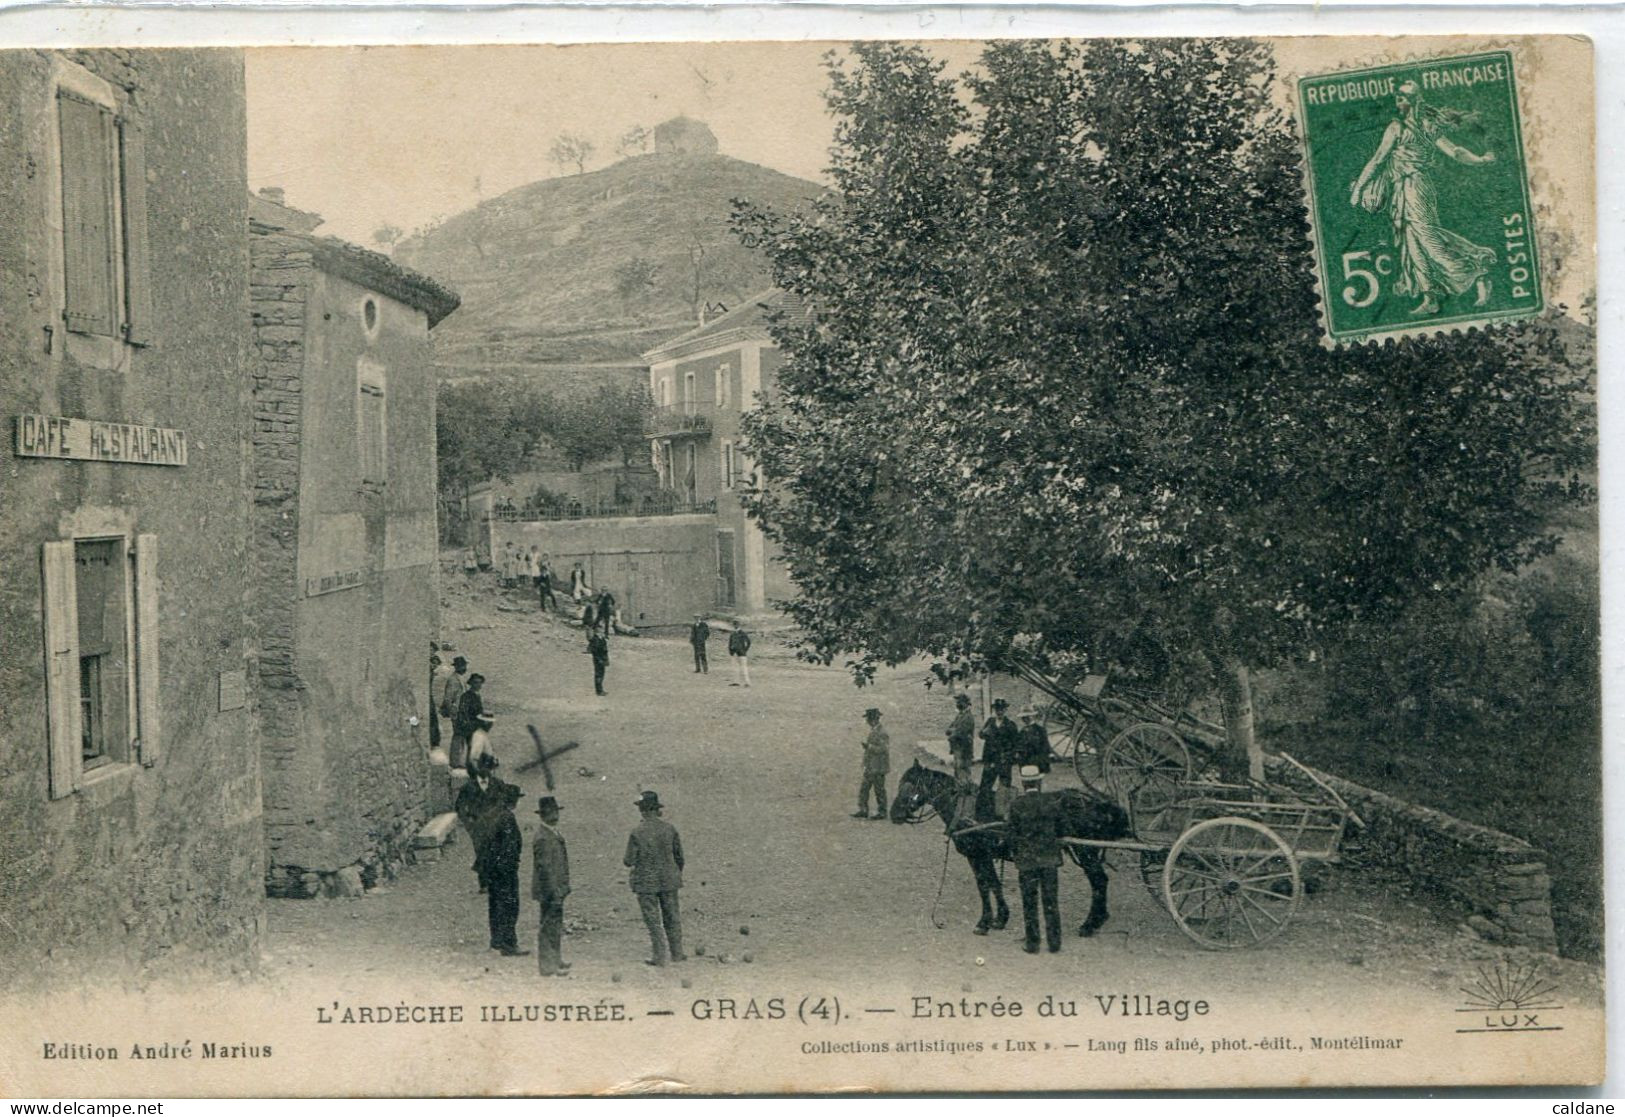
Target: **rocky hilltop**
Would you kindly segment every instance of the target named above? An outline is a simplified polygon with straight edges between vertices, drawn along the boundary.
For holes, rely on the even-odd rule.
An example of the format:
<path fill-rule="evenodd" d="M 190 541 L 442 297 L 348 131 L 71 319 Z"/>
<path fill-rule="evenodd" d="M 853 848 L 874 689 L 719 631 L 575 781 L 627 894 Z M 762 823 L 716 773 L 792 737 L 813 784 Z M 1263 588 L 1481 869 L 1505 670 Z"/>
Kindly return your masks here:
<path fill-rule="evenodd" d="M 732 199 L 741 198 L 781 210 L 799 208 L 822 191 L 819 185 L 713 152 L 703 125 L 685 120 L 680 134 L 668 127 L 655 153 L 632 156 L 603 169 L 540 181 L 511 191 L 400 242 L 393 254 L 398 261 L 459 291 L 463 306 L 434 332 L 443 375 L 456 378 L 554 365 L 567 381 L 595 366 L 636 364 L 640 352 L 694 324 L 698 308 L 733 305 L 770 284 L 762 257 L 742 247 L 726 227 Z"/>

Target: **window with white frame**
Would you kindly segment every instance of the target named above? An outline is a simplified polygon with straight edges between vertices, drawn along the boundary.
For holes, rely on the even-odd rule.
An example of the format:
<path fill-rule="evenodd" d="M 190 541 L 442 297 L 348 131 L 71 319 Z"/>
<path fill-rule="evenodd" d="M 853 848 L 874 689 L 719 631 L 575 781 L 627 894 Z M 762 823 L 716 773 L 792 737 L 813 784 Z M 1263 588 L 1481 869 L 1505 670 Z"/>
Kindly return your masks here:
<path fill-rule="evenodd" d="M 133 548 L 125 536 L 82 538 L 44 544 L 43 555 L 47 717 L 50 796 L 61 799 L 80 789 L 86 778 L 136 763 L 153 764 L 159 755 L 159 665 L 157 547 L 155 534 L 137 535 Z"/>
<path fill-rule="evenodd" d="M 134 345 L 149 344 L 152 318 L 146 206 L 147 172 L 142 129 L 110 86 L 83 69 L 64 62 L 58 71 L 55 98 L 62 237 L 62 315 L 67 330 L 73 334 L 120 339 Z"/>
<path fill-rule="evenodd" d="M 672 380 L 668 377 L 663 377 L 659 381 L 658 403 L 663 407 L 670 407 L 672 404 Z"/>
<path fill-rule="evenodd" d="M 683 402 L 685 414 L 693 414 L 696 397 L 695 387 L 696 383 L 696 377 L 694 372 L 689 372 L 684 375 L 683 388 Z"/>
<path fill-rule="evenodd" d="M 357 365 L 357 414 L 361 480 L 366 484 L 383 485 L 387 480 L 387 458 L 385 397 L 386 375 L 384 367 L 367 358 L 360 358 Z"/>
<path fill-rule="evenodd" d="M 715 397 L 719 408 L 731 406 L 731 385 L 732 371 L 730 365 L 724 363 L 718 367 L 716 374 L 716 382 Z"/>

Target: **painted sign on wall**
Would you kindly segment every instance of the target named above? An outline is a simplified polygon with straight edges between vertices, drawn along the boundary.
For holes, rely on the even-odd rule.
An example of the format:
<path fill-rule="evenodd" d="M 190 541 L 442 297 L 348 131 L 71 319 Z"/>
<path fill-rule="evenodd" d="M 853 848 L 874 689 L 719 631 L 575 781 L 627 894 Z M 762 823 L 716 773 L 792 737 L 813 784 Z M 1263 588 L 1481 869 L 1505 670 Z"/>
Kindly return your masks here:
<path fill-rule="evenodd" d="M 51 458 L 171 466 L 187 465 L 187 437 L 183 430 L 119 422 L 22 413 L 15 419 L 15 453 L 22 457 Z"/>

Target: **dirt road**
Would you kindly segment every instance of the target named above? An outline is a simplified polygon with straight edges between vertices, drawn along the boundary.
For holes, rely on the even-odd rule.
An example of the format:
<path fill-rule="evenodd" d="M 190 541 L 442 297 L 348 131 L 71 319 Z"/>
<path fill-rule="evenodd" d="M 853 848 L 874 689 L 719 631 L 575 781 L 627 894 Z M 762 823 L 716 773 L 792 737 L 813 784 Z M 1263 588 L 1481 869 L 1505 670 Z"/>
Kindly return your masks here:
<path fill-rule="evenodd" d="M 503 958 L 488 950 L 483 898 L 477 894 L 465 835 L 438 862 L 409 866 L 401 878 L 357 900 L 272 901 L 266 976 L 289 989 L 315 983 L 338 1000 L 379 988 L 445 982 L 472 995 L 672 998 L 685 1007 L 691 998 L 765 990 L 807 990 L 883 1001 L 874 1007 L 908 1013 L 912 996 L 955 997 L 973 991 L 1032 997 L 1061 988 L 1082 994 L 1198 995 L 1216 1005 L 1250 1003 L 1290 990 L 1292 1006 L 1357 1001 L 1396 990 L 1437 1005 L 1445 1021 L 1470 975 L 1508 956 L 1403 896 L 1399 884 L 1344 874 L 1305 900 L 1288 932 L 1264 949 L 1217 954 L 1197 949 L 1149 897 L 1128 857 L 1113 865 L 1111 919 L 1095 939 L 1068 936 L 1059 955 L 1025 955 L 1020 948 L 1020 906 L 1013 870 L 1005 884 L 1014 915 L 1009 929 L 983 938 L 970 933 L 979 909 L 968 865 L 946 854 L 940 823 L 905 826 L 851 819 L 861 768 L 862 710 L 881 706 L 894 743 L 891 791 L 918 738 L 939 738 L 952 713 L 945 694 L 924 688 L 924 671 L 884 672 L 875 687 L 859 691 L 842 669 L 800 664 L 771 634 L 757 637 L 750 688 L 732 686 L 723 640 L 713 639 L 711 673 L 696 676 L 684 638 L 615 638 L 605 698 L 594 697 L 581 631 L 449 586 L 441 630 L 488 680 L 485 694 L 498 719 L 494 739 L 508 779 L 532 751 L 524 726 L 534 722 L 549 743 L 581 742 L 563 761 L 558 791 L 575 886 L 567 908 L 569 980 L 539 978 L 534 957 Z M 682 912 L 693 961 L 659 971 L 641 965 L 649 947 L 621 862 L 639 790 L 658 790 L 688 852 Z M 535 768 L 517 778 L 526 793 L 518 811 L 527 836 L 520 942 L 534 947 L 536 910 L 528 895 L 529 839 L 543 776 Z M 1601 982 L 1596 968 L 1552 959 L 1540 962 L 1574 1000 L 1596 1000 Z M 1062 920 L 1074 929 L 1088 907 L 1087 883 L 1070 865 L 1062 870 Z"/>

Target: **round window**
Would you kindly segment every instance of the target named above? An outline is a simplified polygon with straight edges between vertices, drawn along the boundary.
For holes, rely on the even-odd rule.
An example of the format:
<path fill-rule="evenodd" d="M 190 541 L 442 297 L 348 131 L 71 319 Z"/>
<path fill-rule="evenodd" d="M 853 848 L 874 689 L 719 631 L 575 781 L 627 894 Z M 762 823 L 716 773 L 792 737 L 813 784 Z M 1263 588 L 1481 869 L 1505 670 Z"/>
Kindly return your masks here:
<path fill-rule="evenodd" d="M 364 301 L 363 308 L 363 314 L 364 326 L 368 332 L 376 331 L 378 325 L 379 311 L 377 302 L 373 299 L 369 298 Z"/>

